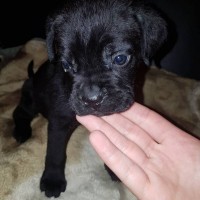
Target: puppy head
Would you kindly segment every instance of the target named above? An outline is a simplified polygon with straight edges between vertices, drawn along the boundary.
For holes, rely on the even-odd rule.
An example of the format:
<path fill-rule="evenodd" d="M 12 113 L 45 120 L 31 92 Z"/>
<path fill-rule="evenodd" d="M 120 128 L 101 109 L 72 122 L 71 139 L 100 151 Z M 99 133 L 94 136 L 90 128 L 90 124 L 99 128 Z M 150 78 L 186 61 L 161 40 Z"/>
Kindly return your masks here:
<path fill-rule="evenodd" d="M 50 61 L 60 62 L 63 68 L 63 73 L 68 73 L 73 79 L 73 84 L 70 98 L 70 102 L 77 115 L 93 114 L 98 116 L 105 115 L 117 112 L 121 112 L 129 108 L 134 103 L 134 79 L 133 75 L 136 67 L 142 62 L 147 63 L 166 38 L 166 23 L 155 10 L 148 6 L 129 0 L 98 0 L 94 1 L 86 0 L 77 0 L 73 1 L 68 1 L 64 7 L 48 19 L 47 24 L 47 46 Z"/>

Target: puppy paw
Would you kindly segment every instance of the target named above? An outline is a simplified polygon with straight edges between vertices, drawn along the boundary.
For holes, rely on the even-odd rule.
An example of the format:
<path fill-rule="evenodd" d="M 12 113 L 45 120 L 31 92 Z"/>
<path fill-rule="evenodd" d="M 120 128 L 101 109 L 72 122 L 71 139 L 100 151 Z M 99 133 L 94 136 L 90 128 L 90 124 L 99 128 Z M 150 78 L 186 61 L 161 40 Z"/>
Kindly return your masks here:
<path fill-rule="evenodd" d="M 66 184 L 67 184 L 64 176 L 59 173 L 52 172 L 50 173 L 45 173 L 45 171 L 41 179 L 40 184 L 40 188 L 42 192 L 44 191 L 46 196 L 49 197 L 55 197 L 55 198 L 59 197 L 61 192 L 64 192 L 66 188 Z"/>
<path fill-rule="evenodd" d="M 113 181 L 117 182 L 121 182 L 121 181 L 118 177 L 108 166 L 104 164 L 105 168 L 110 176 L 112 180 Z"/>
<path fill-rule="evenodd" d="M 31 127 L 29 126 L 25 126 L 27 127 L 18 127 L 18 128 L 16 127 L 13 132 L 13 136 L 16 140 L 17 142 L 22 143 L 23 143 L 31 137 L 32 133 Z"/>

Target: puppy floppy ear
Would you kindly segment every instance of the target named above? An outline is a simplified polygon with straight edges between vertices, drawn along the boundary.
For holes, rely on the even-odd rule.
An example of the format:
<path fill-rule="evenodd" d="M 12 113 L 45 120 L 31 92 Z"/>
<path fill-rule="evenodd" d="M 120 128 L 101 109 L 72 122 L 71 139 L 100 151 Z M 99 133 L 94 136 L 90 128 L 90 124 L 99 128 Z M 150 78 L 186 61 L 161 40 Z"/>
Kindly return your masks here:
<path fill-rule="evenodd" d="M 160 12 L 153 7 L 149 5 L 140 5 L 139 7 L 138 5 L 136 12 L 136 16 L 140 25 L 143 37 L 142 40 L 142 57 L 145 64 L 149 65 L 150 60 L 152 57 L 162 45 L 167 38 L 167 24 L 163 17 L 161 16 Z"/>
<path fill-rule="evenodd" d="M 56 40 L 55 42 L 56 34 L 57 34 L 56 31 L 56 27 L 58 23 L 58 20 L 53 17 L 48 16 L 50 17 L 47 18 L 46 25 L 46 41 L 48 56 L 49 60 L 52 61 L 55 59 L 57 53 Z"/>

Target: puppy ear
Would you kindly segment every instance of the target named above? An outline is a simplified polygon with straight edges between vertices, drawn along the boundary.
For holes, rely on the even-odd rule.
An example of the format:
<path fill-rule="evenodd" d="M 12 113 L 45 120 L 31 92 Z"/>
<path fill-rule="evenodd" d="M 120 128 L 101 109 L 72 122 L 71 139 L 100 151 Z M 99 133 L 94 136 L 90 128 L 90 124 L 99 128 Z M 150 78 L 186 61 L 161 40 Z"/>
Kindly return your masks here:
<path fill-rule="evenodd" d="M 137 18 L 140 25 L 143 37 L 142 40 L 142 54 L 143 60 L 145 64 L 149 65 L 150 60 L 153 56 L 162 45 L 166 39 L 167 37 L 167 24 L 166 22 L 159 11 L 153 7 L 149 5 L 143 5 L 145 4 L 138 6 L 136 13 Z"/>
<path fill-rule="evenodd" d="M 49 60 L 52 61 L 55 59 L 56 52 L 55 39 L 54 41 L 55 35 L 55 22 L 56 24 L 55 20 L 52 19 L 54 18 L 48 17 L 46 23 L 46 41 L 48 56 Z"/>

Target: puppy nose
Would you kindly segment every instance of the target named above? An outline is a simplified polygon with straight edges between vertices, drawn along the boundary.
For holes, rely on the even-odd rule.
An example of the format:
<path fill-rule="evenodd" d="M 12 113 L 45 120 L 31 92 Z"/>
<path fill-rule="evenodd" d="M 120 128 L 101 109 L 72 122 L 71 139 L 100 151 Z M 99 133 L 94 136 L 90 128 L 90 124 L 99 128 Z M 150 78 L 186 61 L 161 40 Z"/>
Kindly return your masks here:
<path fill-rule="evenodd" d="M 101 89 L 100 87 L 96 85 L 91 85 L 93 86 L 85 85 L 87 86 L 83 86 L 80 98 L 85 104 L 89 106 L 94 108 L 98 106 L 102 101 L 106 93 L 106 89 L 105 88 Z"/>

